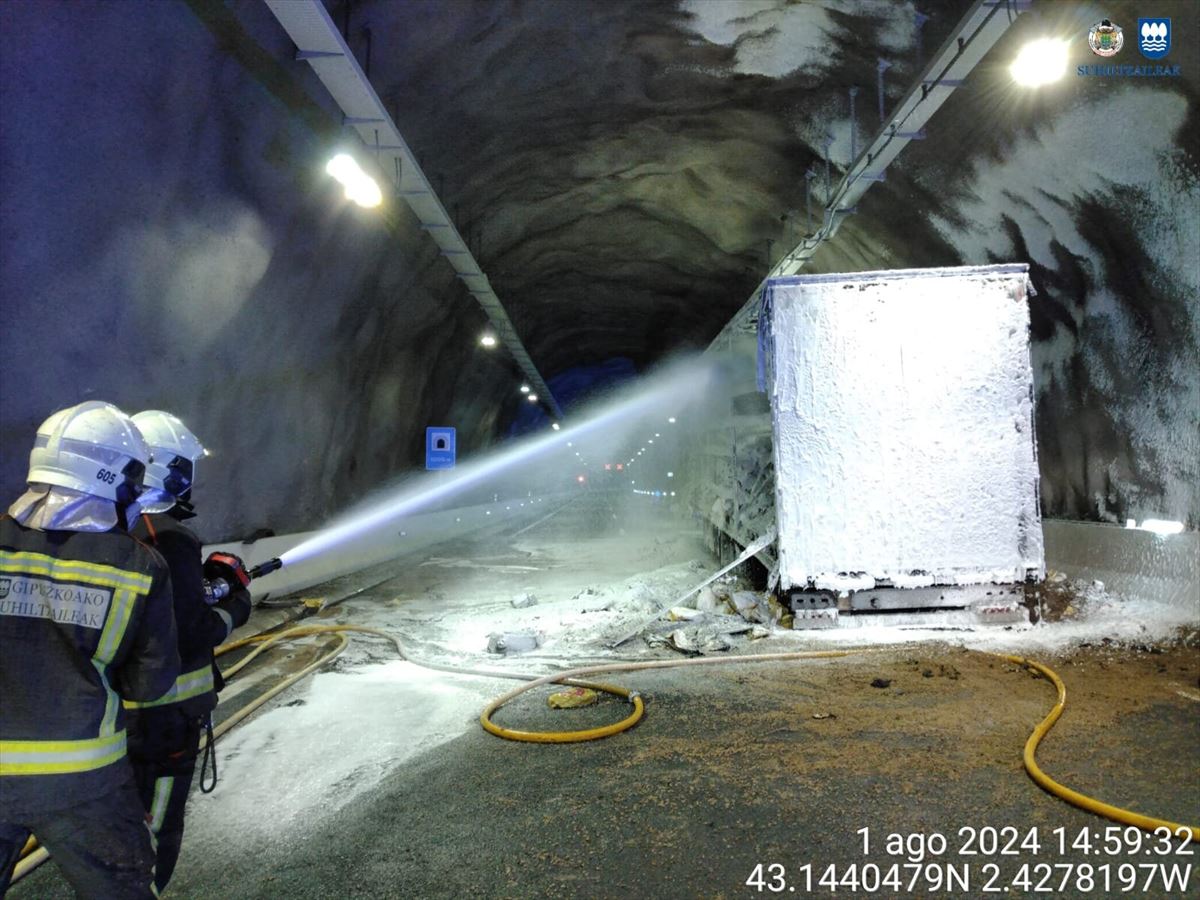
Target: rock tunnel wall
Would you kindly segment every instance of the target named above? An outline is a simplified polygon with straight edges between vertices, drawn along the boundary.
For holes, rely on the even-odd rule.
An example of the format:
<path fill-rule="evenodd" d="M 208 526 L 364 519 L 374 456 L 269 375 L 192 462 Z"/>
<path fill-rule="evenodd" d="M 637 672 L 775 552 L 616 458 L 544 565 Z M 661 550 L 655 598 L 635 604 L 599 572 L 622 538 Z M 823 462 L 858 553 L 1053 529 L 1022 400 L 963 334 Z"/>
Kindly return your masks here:
<path fill-rule="evenodd" d="M 425 425 L 457 425 L 460 450 L 470 452 L 493 439 L 514 379 L 506 361 L 475 350 L 484 318 L 402 204 L 383 227 L 377 214 L 347 204 L 322 169 L 339 131 L 340 116 L 320 92 L 300 90 L 290 44 L 263 4 L 239 4 L 236 17 L 221 4 L 143 3 L 133 17 L 108 4 L 15 3 L 0 5 L 4 125 L 1 288 L 4 308 L 1 432 L 5 505 L 19 492 L 36 425 L 53 410 L 90 398 L 110 400 L 125 409 L 166 408 L 181 416 L 214 453 L 197 472 L 198 527 L 209 540 L 245 535 L 265 526 L 280 532 L 313 526 L 386 478 L 423 463 Z"/>
<path fill-rule="evenodd" d="M 483 317 L 402 205 L 383 217 L 347 206 L 321 168 L 340 133 L 340 114 L 263 4 L 197 0 L 117 4 L 16 1 L 0 4 L 0 303 L 0 485 L 16 494 L 35 425 L 53 409 L 89 398 L 177 411 L 214 450 L 197 493 L 206 540 L 313 527 L 378 484 L 420 464 L 426 424 L 456 424 L 461 454 L 483 448 L 516 419 L 515 373 L 504 357 L 475 350 Z M 966 0 L 927 0 L 920 31 L 911 4 L 888 0 L 625 3 L 327 0 L 327 6 L 466 233 L 544 376 L 621 357 L 642 368 L 672 349 L 704 347 L 807 224 L 806 170 L 821 172 L 826 134 L 835 179 L 849 158 L 848 86 L 861 85 L 856 118 L 860 139 L 875 129 L 875 60 L 887 55 L 886 103 L 892 106 L 969 4 Z M 1033 98 L 1002 87 L 1004 62 L 980 67 L 931 122 L 928 140 L 912 144 L 808 269 L 812 273 L 1028 261 L 1038 296 L 1030 303 L 1044 513 L 1106 521 L 1155 515 L 1200 524 L 1200 244 L 1198 171 L 1200 62 L 1194 3 L 1163 0 L 1156 14 L 1173 16 L 1180 79 L 1077 78 Z M 1082 41 L 1095 11 L 1088 3 L 1040 3 L 1013 28 L 1013 44 L 1048 23 Z M 1106 12 L 1133 30 L 1140 7 L 1117 1 Z M 761 433 L 746 440 L 762 456 Z"/>
<path fill-rule="evenodd" d="M 983 64 L 929 123 L 926 140 L 912 143 L 805 273 L 1028 261 L 1035 292 L 1030 307 L 1042 508 L 1046 516 L 1112 522 L 1160 516 L 1200 528 L 1200 120 L 1197 115 L 1200 57 L 1193 42 L 1176 41 L 1169 60 L 1181 68 L 1179 78 L 1103 78 L 1078 74 L 1078 66 L 1097 62 L 1082 39 L 1096 16 L 1087 3 L 1036 4 L 1005 39 L 1014 48 L 1031 35 L 1052 32 L 1072 41 L 1071 66 L 1063 83 L 1033 97 L 1005 85 L 1004 59 Z M 831 21 L 843 7 L 764 4 L 754 16 L 737 17 L 733 6 L 690 2 L 700 32 L 735 51 L 733 70 L 786 81 L 823 68 L 832 87 L 824 118 L 802 115 L 796 125 L 814 169 L 817 203 L 822 195 L 821 121 L 832 140 L 833 177 L 850 161 L 847 86 L 861 85 L 857 119 L 861 144 L 878 127 L 871 84 L 874 61 L 844 23 Z M 770 468 L 766 454 L 748 442 L 715 490 L 707 490 L 697 509 L 708 510 L 708 496 L 731 498 L 724 505 L 751 511 L 741 530 L 760 534 L 771 514 L 752 490 L 757 474 Z M 1146 63 L 1136 49 L 1137 4 L 1115 3 L 1103 13 L 1126 25 L 1126 64 Z M 915 61 L 914 30 L 898 27 L 886 56 L 902 71 Z M 1172 16 L 1177 36 L 1195 31 L 1197 6 L 1166 2 L 1155 14 Z M 823 31 L 837 49 L 828 53 L 812 39 L 802 43 L 807 62 L 796 71 L 789 41 L 814 29 Z M 929 29 L 953 21 L 964 5 L 920 5 L 933 16 L 924 33 L 926 49 L 935 45 Z M 744 374 L 735 390 L 744 392 L 753 376 L 753 343 L 743 340 L 738 350 Z M 778 245 L 791 246 L 802 207 L 779 225 Z M 861 15 L 879 14 L 879 5 L 855 4 Z M 894 4 L 901 25 L 912 6 Z"/>

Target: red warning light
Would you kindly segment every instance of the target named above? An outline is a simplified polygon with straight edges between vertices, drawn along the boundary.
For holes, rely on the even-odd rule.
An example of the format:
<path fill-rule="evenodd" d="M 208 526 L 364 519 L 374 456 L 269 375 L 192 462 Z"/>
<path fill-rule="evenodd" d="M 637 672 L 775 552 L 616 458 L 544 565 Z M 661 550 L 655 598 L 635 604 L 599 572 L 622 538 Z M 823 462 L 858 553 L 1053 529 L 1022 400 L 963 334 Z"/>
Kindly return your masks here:
<path fill-rule="evenodd" d="M 611 463 L 605 463 L 604 466 L 605 470 L 612 470 L 612 466 L 613 467 Z"/>
<path fill-rule="evenodd" d="M 624 467 L 624 464 L 622 464 L 618 463 L 617 465 L 616 463 L 616 470 L 618 471 L 622 471 Z"/>

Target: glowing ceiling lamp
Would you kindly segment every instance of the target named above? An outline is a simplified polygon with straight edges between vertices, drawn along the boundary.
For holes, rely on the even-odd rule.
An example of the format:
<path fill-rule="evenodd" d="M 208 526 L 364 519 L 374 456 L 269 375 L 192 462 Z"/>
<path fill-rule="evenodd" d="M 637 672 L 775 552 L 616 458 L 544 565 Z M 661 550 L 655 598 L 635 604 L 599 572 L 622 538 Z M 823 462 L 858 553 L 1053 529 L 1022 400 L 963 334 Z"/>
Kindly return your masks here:
<path fill-rule="evenodd" d="M 560 429 L 560 424 L 556 422 L 554 422 L 551 426 L 554 431 L 559 431 Z"/>
<path fill-rule="evenodd" d="M 326 172 L 342 184 L 346 198 L 365 208 L 371 208 L 379 205 L 383 197 L 375 180 L 365 173 L 354 158 L 348 154 L 342 153 L 333 157 L 326 165 Z"/>
<path fill-rule="evenodd" d="M 538 399 L 537 395 L 533 393 L 529 393 L 527 396 L 528 401 L 532 403 L 536 403 Z"/>
<path fill-rule="evenodd" d="M 485 332 L 481 336 L 479 340 L 480 345 L 486 348 L 494 348 L 498 342 L 492 333 Z"/>
<path fill-rule="evenodd" d="M 526 394 L 530 393 L 531 389 L 528 384 L 522 384 L 519 389 L 521 393 Z"/>
<path fill-rule="evenodd" d="M 676 418 L 672 416 L 668 418 L 668 423 L 673 424 L 676 422 Z"/>
<path fill-rule="evenodd" d="M 1068 57 L 1067 42 L 1049 37 L 1030 42 L 1023 47 L 1009 68 L 1014 80 L 1022 86 L 1036 88 L 1059 80 L 1066 73 Z"/>

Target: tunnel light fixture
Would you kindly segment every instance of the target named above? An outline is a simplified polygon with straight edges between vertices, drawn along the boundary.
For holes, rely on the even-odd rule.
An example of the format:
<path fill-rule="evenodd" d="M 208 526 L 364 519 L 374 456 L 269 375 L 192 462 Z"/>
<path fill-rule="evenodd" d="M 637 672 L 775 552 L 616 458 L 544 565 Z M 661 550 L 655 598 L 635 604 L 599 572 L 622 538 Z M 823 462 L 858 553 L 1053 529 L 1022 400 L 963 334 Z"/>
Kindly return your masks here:
<path fill-rule="evenodd" d="M 653 439 L 649 439 L 648 442 L 649 444 L 653 444 Z"/>
<path fill-rule="evenodd" d="M 559 431 L 560 429 L 560 425 L 558 422 L 554 422 L 551 426 L 554 431 Z"/>
<path fill-rule="evenodd" d="M 661 436 L 660 433 L 655 433 L 654 437 L 658 438 Z"/>
<path fill-rule="evenodd" d="M 351 154 L 341 153 L 334 156 L 326 165 L 326 172 L 337 180 L 343 187 L 346 198 L 365 208 L 377 207 L 382 201 L 382 195 L 376 181 L 365 173 Z"/>
<path fill-rule="evenodd" d="M 479 340 L 480 345 L 486 348 L 494 348 L 497 343 L 496 337 L 489 332 L 485 332 L 481 336 Z"/>
<path fill-rule="evenodd" d="M 537 395 L 533 393 L 529 393 L 527 396 L 528 401 L 532 403 L 537 403 L 538 399 Z"/>
<path fill-rule="evenodd" d="M 1066 71 L 1068 59 L 1067 42 L 1058 39 L 1042 38 L 1026 44 L 1010 66 L 1010 72 L 1013 78 L 1020 86 L 1035 88 L 1055 82 L 1062 78 Z"/>
<path fill-rule="evenodd" d="M 666 473 L 668 478 L 672 478 L 674 477 L 674 473 L 670 471 Z"/>
<path fill-rule="evenodd" d="M 672 416 L 668 418 L 668 424 L 672 424 L 676 423 L 676 418 Z"/>
<path fill-rule="evenodd" d="M 519 389 L 521 393 L 526 394 L 530 393 L 531 389 L 528 384 L 522 384 Z"/>

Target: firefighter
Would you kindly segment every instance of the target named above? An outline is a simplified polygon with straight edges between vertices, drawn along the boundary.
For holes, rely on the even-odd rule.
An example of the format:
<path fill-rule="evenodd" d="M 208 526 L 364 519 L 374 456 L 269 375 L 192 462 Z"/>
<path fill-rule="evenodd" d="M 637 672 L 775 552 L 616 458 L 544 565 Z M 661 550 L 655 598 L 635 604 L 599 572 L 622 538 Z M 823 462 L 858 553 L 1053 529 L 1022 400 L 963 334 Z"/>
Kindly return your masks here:
<path fill-rule="evenodd" d="M 173 873 L 181 847 L 186 800 L 192 783 L 202 732 L 206 731 L 205 760 L 212 752 L 210 715 L 216 704 L 216 693 L 223 685 L 214 663 L 213 648 L 227 640 L 233 629 L 245 623 L 250 613 L 249 578 L 241 561 L 233 555 L 215 554 L 203 565 L 201 542 L 182 522 L 194 516 L 191 500 L 197 462 L 208 454 L 198 439 L 172 414 L 151 409 L 132 417 L 152 449 L 153 461 L 146 471 L 146 488 L 141 500 L 142 514 L 133 534 L 162 553 L 170 569 L 182 672 L 169 692 L 150 701 L 125 701 L 130 715 L 130 750 L 139 792 L 157 839 L 156 887 L 162 892 Z M 222 584 L 231 590 L 221 598 L 214 587 Z M 212 790 L 205 783 L 201 765 L 201 790 Z"/>
<path fill-rule="evenodd" d="M 0 822 L 0 896 L 7 890 L 15 864 L 32 831 L 79 895 L 91 898 L 141 898 L 155 896 L 153 842 L 126 753 L 125 715 L 121 701 L 157 698 L 176 681 L 179 665 L 169 572 L 163 558 L 128 534 L 151 457 L 149 447 L 130 418 L 109 403 L 89 401 L 51 415 L 38 430 L 28 472 L 29 488 L 0 519 Z"/>

